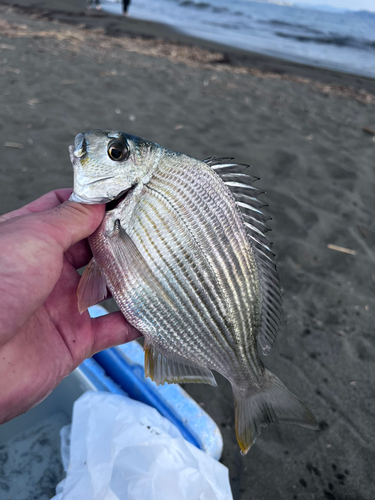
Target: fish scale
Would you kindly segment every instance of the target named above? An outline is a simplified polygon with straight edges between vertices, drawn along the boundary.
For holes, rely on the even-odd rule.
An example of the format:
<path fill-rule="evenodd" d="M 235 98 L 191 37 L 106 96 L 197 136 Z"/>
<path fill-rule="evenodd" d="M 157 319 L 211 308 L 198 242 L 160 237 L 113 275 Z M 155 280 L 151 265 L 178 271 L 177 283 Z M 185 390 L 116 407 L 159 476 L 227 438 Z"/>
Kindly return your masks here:
<path fill-rule="evenodd" d="M 172 327 L 171 331 L 167 330 L 163 323 L 162 318 L 158 324 L 157 318 L 153 317 L 151 319 L 156 329 L 161 332 L 167 332 L 170 340 L 181 339 L 181 324 L 183 325 L 184 343 L 186 344 L 191 336 L 192 338 L 191 347 L 193 351 L 192 356 L 196 356 L 197 360 L 202 361 L 201 359 L 203 355 L 207 359 L 209 352 L 209 347 L 204 344 L 202 340 L 194 338 L 194 334 L 197 330 L 194 326 L 189 315 L 185 314 L 183 310 L 179 310 L 178 318 L 174 317 L 170 319 L 168 327 Z M 146 229 L 144 237 L 143 235 L 138 233 L 138 238 L 134 240 L 135 244 L 139 241 L 140 246 L 146 243 L 147 239 L 149 239 L 149 234 Z M 154 261 L 160 260 L 163 264 L 163 259 L 160 259 L 160 254 L 164 253 L 159 240 L 159 255 L 154 257 Z M 138 219 L 136 217 L 134 221 L 134 226 L 141 226 Z M 168 352 L 171 346 L 169 344 L 163 348 Z M 156 268 L 152 267 L 155 271 L 155 275 L 159 278 L 160 274 L 156 272 Z M 215 365 L 218 363 L 214 362 L 211 364 Z M 150 255 L 153 252 L 149 251 Z M 185 295 L 185 302 L 187 298 Z M 200 341 L 198 344 L 197 340 Z"/>
<path fill-rule="evenodd" d="M 191 217 L 190 220 L 192 227 L 193 232 L 191 234 L 192 240 L 196 241 L 195 240 L 194 231 L 202 235 L 202 230 L 200 225 L 196 223 L 196 220 Z M 201 257 L 207 262 L 207 265 L 211 273 L 213 274 L 216 284 L 221 287 L 221 290 L 223 290 L 223 283 L 219 284 L 218 280 L 216 279 L 215 275 L 212 271 L 212 265 L 207 261 L 207 257 L 203 251 Z M 191 199 L 186 195 L 187 194 L 178 188 L 180 187 L 176 187 L 177 193 L 181 195 L 182 200 L 188 205 Z M 210 235 L 208 232 L 205 236 L 208 243 L 206 245 L 204 240 L 201 245 L 205 251 L 208 251 L 210 246 L 209 244 L 211 241 Z M 170 196 L 169 201 L 175 208 L 177 210 L 175 198 Z M 222 299 L 221 295 L 216 294 L 217 299 L 221 305 Z M 210 228 L 214 225 L 211 219 L 210 224 L 206 229 L 210 232 Z M 156 183 L 156 190 L 159 186 L 163 190 L 163 181 L 160 186 Z M 191 210 L 195 210 L 194 203 L 190 208 Z M 179 206 L 178 209 L 182 211 L 184 207 Z M 154 184 L 156 182 L 157 176 L 153 180 Z M 169 195 L 166 192 L 165 195 Z"/>
<path fill-rule="evenodd" d="M 202 306 L 207 308 L 210 312 L 213 317 L 216 321 L 221 320 L 219 313 L 219 309 L 217 308 L 215 303 L 210 296 L 211 288 L 206 288 L 210 302 L 205 304 L 202 300 L 202 298 L 198 295 L 199 300 Z M 188 263 L 191 269 L 197 272 L 195 273 L 190 273 L 189 278 L 190 280 L 194 280 L 195 284 L 199 286 L 200 282 L 208 284 L 206 280 L 203 275 L 198 268 L 197 264 L 190 258 Z M 170 238 L 173 239 L 173 243 L 177 246 L 177 239 L 170 228 Z M 190 268 L 185 266 L 184 271 L 184 275 L 187 279 L 187 274 Z M 173 250 L 170 245 L 166 250 L 172 252 L 173 254 Z M 177 284 L 183 288 L 181 281 Z M 163 267 L 169 269 L 172 273 L 172 269 L 168 267 Z M 173 270 L 174 276 L 178 276 L 177 275 Z M 196 288 L 197 294 L 198 292 L 198 288 Z M 203 291 L 199 289 L 200 292 Z M 197 276 L 194 275 L 197 274 Z"/>
<path fill-rule="evenodd" d="M 212 369 L 226 377 L 232 385 L 235 407 L 237 439 L 243 454 L 249 450 L 263 427 L 272 422 L 286 422 L 316 429 L 316 421 L 310 410 L 293 395 L 272 372 L 264 366 L 257 349 L 258 341 L 265 355 L 269 353 L 275 340 L 281 316 L 281 297 L 277 271 L 266 234 L 268 217 L 260 211 L 263 205 L 257 198 L 260 192 L 252 185 L 256 178 L 245 173 L 247 166 L 212 157 L 204 162 L 183 154 L 168 150 L 156 144 L 122 132 L 96 130 L 77 136 L 70 151 L 74 172 L 74 190 L 71 200 L 84 203 L 109 203 L 104 219 L 89 241 L 94 257 L 83 273 L 78 289 L 78 305 L 81 312 L 104 298 L 107 286 L 126 319 L 145 336 L 145 373 L 157 382 L 198 382 L 216 385 Z"/>
<path fill-rule="evenodd" d="M 230 228 L 223 226 L 222 231 L 224 236 L 224 240 L 228 240 L 227 245 L 225 241 L 221 243 L 220 248 L 225 249 L 221 259 L 232 264 L 232 273 L 220 281 L 228 284 L 226 287 L 222 285 L 222 290 L 236 291 L 235 306 L 231 308 L 240 313 L 240 320 L 236 322 L 232 320 L 236 333 L 240 336 L 242 332 L 247 332 L 239 339 L 239 343 L 247 344 L 247 338 L 251 327 L 249 319 L 252 312 L 249 307 L 251 303 L 248 296 L 243 297 L 241 289 L 241 283 L 238 283 L 238 277 L 241 270 L 245 268 L 247 275 L 250 274 L 249 269 L 242 263 L 242 269 L 236 263 L 236 257 L 239 262 L 241 259 L 241 253 L 238 258 L 239 251 L 235 252 L 236 248 L 233 240 L 237 237 L 234 231 L 230 232 Z M 191 183 L 191 179 L 187 174 L 185 168 L 183 173 L 186 180 L 180 179 L 176 173 L 179 188 L 176 187 L 176 191 L 181 190 L 185 192 L 185 197 L 191 201 L 190 213 L 194 213 L 195 209 L 197 213 L 197 217 L 201 222 L 201 227 L 205 228 L 207 226 L 200 216 L 208 211 L 210 207 L 206 205 L 205 210 L 195 205 L 194 187 Z M 222 221 L 227 221 L 226 213 L 216 214 L 216 202 L 215 207 L 209 213 L 214 215 L 220 224 L 220 214 Z M 207 238 L 212 246 L 217 246 L 217 231 L 212 240 L 206 233 L 205 238 L 200 238 L 204 240 Z M 228 305 L 232 300 L 229 294 L 226 294 Z M 243 279 L 242 284 L 247 284 L 248 280 Z M 229 249 L 233 249 L 233 253 L 228 252 Z M 205 185 L 201 178 L 201 185 Z M 244 237 L 241 243 L 245 245 L 244 241 Z M 166 175 L 170 174 L 170 168 Z M 159 176 L 155 175 L 156 180 Z M 214 266 L 215 261 L 211 262 Z M 207 196 L 205 199 L 207 205 Z M 244 309 L 247 305 L 247 311 Z M 160 187 L 162 190 L 163 184 Z"/>
<path fill-rule="evenodd" d="M 182 188 L 181 185 L 181 179 L 176 178 L 180 183 L 177 184 L 176 189 L 177 193 L 181 195 L 183 200 L 185 200 L 189 207 L 190 213 L 196 216 L 196 220 L 192 220 L 194 229 L 200 232 L 202 242 L 208 241 L 207 242 L 205 250 L 209 250 L 210 246 L 213 249 L 216 242 L 215 239 L 219 238 L 218 234 L 210 232 L 210 228 L 215 226 L 215 223 L 220 226 L 220 221 L 215 212 L 209 212 L 211 216 L 209 221 L 211 225 L 207 225 L 207 220 L 201 219 L 200 214 L 207 208 L 207 203 L 203 206 L 199 206 L 199 200 L 202 204 L 205 203 L 198 199 L 198 203 L 193 202 L 194 190 L 190 190 L 190 186 L 188 184 Z M 235 282 L 235 275 L 236 269 L 234 268 L 231 275 L 232 280 L 228 285 L 229 277 L 228 270 L 224 268 L 223 272 L 227 271 L 227 275 L 226 279 L 220 279 L 220 283 L 223 294 L 227 289 L 231 292 L 235 286 L 238 292 L 237 284 Z M 228 250 L 229 246 L 221 245 L 219 250 L 215 250 L 221 257 L 222 261 L 233 261 L 233 257 Z M 215 261 L 211 259 L 210 265 L 214 268 Z M 221 269 L 216 270 L 219 276 L 222 269 Z M 202 231 L 203 227 L 206 230 L 205 235 Z M 225 236 L 225 227 L 223 233 Z"/>
<path fill-rule="evenodd" d="M 172 263 L 175 262 L 174 255 L 165 245 L 162 245 L 162 238 L 157 238 L 159 245 L 159 255 L 154 260 L 153 264 L 155 264 L 158 269 L 173 269 L 176 265 L 172 266 L 169 261 L 160 256 L 162 255 L 171 256 Z M 188 315 L 184 319 L 184 330 L 186 326 L 185 321 L 191 322 L 189 316 L 191 315 L 197 314 L 196 308 L 191 306 L 192 297 L 197 302 L 203 302 L 192 286 L 189 293 L 185 292 L 180 286 L 180 290 L 184 291 L 180 297 L 179 302 L 184 302 L 189 301 L 186 305 L 186 307 L 190 306 L 188 311 Z M 211 316 L 202 314 L 202 318 L 203 322 L 195 324 L 194 331 L 205 331 L 205 335 L 206 339 L 217 340 L 216 338 L 212 339 L 212 331 L 215 325 L 213 324 Z M 182 264 L 183 260 L 181 257 L 179 266 L 177 266 L 177 273 L 183 274 L 186 279 L 187 273 L 191 267 L 189 258 L 184 266 L 185 270 L 184 272 Z M 150 239 L 150 231 L 143 236 L 137 230 L 137 238 L 133 240 L 137 246 L 144 244 L 146 239 Z M 217 365 L 217 361 L 212 361 L 212 350 L 216 347 L 206 342 L 205 348 L 206 352 L 210 351 L 211 359 L 208 356 L 208 364 L 213 367 Z M 134 218 L 133 231 L 137 228 L 135 227 L 144 226 L 137 216 Z M 159 222 L 158 227 L 161 228 L 163 224 L 161 220 L 157 218 L 158 214 L 153 209 L 153 218 Z M 171 228 L 166 228 L 163 234 L 166 234 L 172 237 Z M 188 332 L 182 332 L 184 340 L 188 341 Z M 197 281 L 199 286 L 204 293 L 202 282 Z M 140 209 L 139 212 L 145 216 L 147 212 Z M 158 273 L 158 278 L 162 284 L 162 280 L 160 274 Z M 141 205 L 149 198 L 147 195 L 141 204 Z M 210 323 L 211 328 L 207 330 L 207 323 Z M 204 305 L 210 310 L 210 303 Z M 185 281 L 185 287 L 189 285 L 189 281 Z M 179 245 L 175 244 L 174 249 L 179 248 Z M 178 286 L 176 286 L 174 292 L 179 290 Z M 206 298 L 210 295 L 207 294 L 203 294 Z M 157 259 L 160 263 L 156 263 Z M 200 260 L 195 261 L 200 263 Z M 182 311 L 179 311 L 180 316 Z"/>
<path fill-rule="evenodd" d="M 201 258 L 199 262 L 199 265 L 203 260 L 206 261 L 206 260 L 203 252 L 201 252 Z M 209 269 L 211 274 L 215 277 L 214 273 L 212 273 L 212 267 L 211 267 L 208 262 Z M 198 231 L 201 229 L 196 228 L 196 225 L 193 224 L 192 230 L 197 229 Z M 218 297 L 217 294 L 216 293 L 217 298 L 218 298 L 220 303 L 222 302 L 222 297 Z M 192 241 L 194 237 L 194 234 L 191 230 L 192 237 Z M 215 279 L 215 280 L 219 286 L 219 282 Z M 192 220 L 191 220 L 190 222 L 195 222 Z M 208 249 L 206 248 L 205 248 L 206 251 Z M 173 199 L 172 202 L 173 204 Z M 207 247 L 207 245 L 205 246 Z M 176 206 L 175 207 L 176 209 Z"/>

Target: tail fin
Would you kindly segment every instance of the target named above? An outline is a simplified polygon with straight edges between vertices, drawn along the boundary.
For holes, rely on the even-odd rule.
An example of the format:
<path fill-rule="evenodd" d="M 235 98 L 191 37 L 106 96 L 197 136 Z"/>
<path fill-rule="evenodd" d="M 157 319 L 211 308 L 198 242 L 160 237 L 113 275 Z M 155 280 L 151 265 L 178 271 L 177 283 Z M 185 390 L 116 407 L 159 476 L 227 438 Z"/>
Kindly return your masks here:
<path fill-rule="evenodd" d="M 263 385 L 260 389 L 255 389 L 251 392 L 233 386 L 234 399 L 235 403 L 236 433 L 237 439 L 243 454 L 246 454 L 260 433 L 262 427 L 266 427 L 270 422 L 282 422 L 294 424 L 313 429 L 318 429 L 318 425 L 314 416 L 311 412 L 295 395 L 291 393 L 275 375 L 266 370 L 265 375 L 265 381 Z"/>

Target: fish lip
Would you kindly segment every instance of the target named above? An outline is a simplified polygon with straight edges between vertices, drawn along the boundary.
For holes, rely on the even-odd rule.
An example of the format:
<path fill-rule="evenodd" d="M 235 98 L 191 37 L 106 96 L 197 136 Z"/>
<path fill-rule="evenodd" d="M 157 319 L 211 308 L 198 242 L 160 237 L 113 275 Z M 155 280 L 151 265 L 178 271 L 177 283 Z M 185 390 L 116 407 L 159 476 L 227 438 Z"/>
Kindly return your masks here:
<path fill-rule="evenodd" d="M 112 200 L 108 198 L 89 198 L 85 197 L 87 196 L 75 194 L 74 190 L 69 199 L 69 201 L 73 201 L 78 203 L 89 204 L 91 205 L 96 204 L 105 204 Z"/>
<path fill-rule="evenodd" d="M 127 188 L 127 189 L 121 192 L 115 197 L 105 197 L 89 198 L 84 195 L 80 195 L 74 192 L 74 190 L 69 199 L 70 200 L 78 203 L 89 204 L 106 204 L 106 212 L 115 209 L 125 198 L 127 194 L 131 188 Z"/>

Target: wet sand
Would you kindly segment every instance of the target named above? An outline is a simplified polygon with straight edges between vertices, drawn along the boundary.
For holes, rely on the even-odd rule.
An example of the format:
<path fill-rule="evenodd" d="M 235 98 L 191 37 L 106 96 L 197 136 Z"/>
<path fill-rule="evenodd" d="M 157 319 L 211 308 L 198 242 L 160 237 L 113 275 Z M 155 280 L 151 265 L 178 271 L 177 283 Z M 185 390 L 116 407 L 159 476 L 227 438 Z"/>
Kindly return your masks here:
<path fill-rule="evenodd" d="M 240 456 L 234 433 L 234 412 L 230 384 L 218 375 L 219 388 L 191 384 L 185 388 L 220 425 L 225 443 L 222 461 L 229 469 L 234 498 L 258 500 L 340 500 L 373 499 L 375 491 L 373 476 L 375 457 L 375 311 L 375 226 L 374 217 L 375 165 L 375 80 L 314 68 L 234 50 L 186 37 L 165 26 L 129 19 L 115 18 L 98 12 L 86 13 L 75 1 L 18 1 L 18 8 L 0 0 L 0 159 L 0 213 L 11 211 L 52 189 L 72 186 L 72 172 L 67 149 L 77 133 L 96 128 L 120 129 L 203 159 L 212 155 L 235 156 L 238 161 L 253 164 L 253 174 L 260 176 L 268 213 L 272 216 L 270 237 L 274 244 L 283 292 L 285 315 L 276 345 L 265 364 L 313 410 L 321 426 L 318 432 L 287 426 L 272 425 L 264 431 L 246 457 Z"/>

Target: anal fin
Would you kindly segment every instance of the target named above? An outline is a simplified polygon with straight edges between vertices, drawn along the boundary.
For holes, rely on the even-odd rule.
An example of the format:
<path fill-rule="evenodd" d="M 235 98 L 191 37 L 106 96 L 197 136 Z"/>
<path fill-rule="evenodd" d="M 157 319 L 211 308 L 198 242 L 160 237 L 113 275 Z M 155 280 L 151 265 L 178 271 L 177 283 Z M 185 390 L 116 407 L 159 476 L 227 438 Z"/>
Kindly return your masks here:
<path fill-rule="evenodd" d="M 179 361 L 168 358 L 162 354 L 153 346 L 145 342 L 144 348 L 145 354 L 145 371 L 146 377 L 150 377 L 155 382 L 159 385 L 166 383 L 205 383 L 213 386 L 217 386 L 214 376 L 209 369 L 193 365 L 189 365 Z"/>
<path fill-rule="evenodd" d="M 86 267 L 81 277 L 77 291 L 79 312 L 82 314 L 85 310 L 103 300 L 107 297 L 107 288 L 106 283 L 102 275 L 94 258 L 93 258 Z"/>

